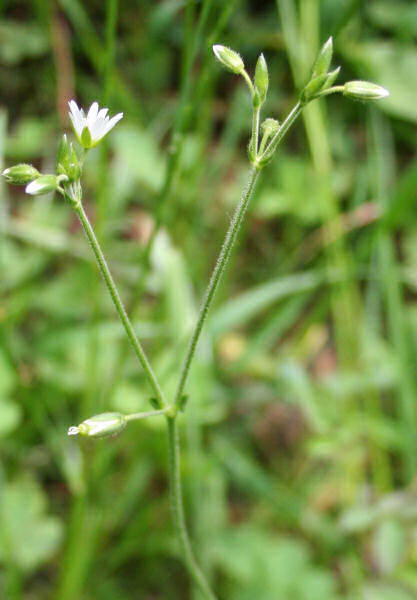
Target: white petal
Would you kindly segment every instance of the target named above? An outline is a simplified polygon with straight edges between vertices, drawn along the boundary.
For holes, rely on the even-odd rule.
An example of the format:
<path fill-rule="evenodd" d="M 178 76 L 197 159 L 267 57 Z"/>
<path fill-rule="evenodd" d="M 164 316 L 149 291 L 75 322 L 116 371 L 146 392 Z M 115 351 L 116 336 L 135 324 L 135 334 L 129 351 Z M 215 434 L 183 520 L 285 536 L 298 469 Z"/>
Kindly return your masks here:
<path fill-rule="evenodd" d="M 68 104 L 70 108 L 70 112 L 75 115 L 78 114 L 79 110 L 79 109 L 75 101 L 73 100 L 72 100 L 68 102 Z"/>
<path fill-rule="evenodd" d="M 89 126 L 91 126 L 94 122 L 96 120 L 99 108 L 99 106 L 97 102 L 93 102 L 88 112 L 87 117 L 87 121 Z"/>
<path fill-rule="evenodd" d="M 104 118 L 106 117 L 108 110 L 108 108 L 103 108 L 98 112 L 97 119 Z"/>
<path fill-rule="evenodd" d="M 34 180 L 26 186 L 25 191 L 28 194 L 36 195 L 39 190 L 44 186 L 42 185 L 41 185 L 35 180 Z"/>
<path fill-rule="evenodd" d="M 107 122 L 105 118 L 97 118 L 92 125 L 89 125 L 89 128 L 93 142 L 96 142 L 102 138 L 106 133 L 106 122 Z"/>
<path fill-rule="evenodd" d="M 107 134 L 123 117 L 123 113 L 119 113 L 113 117 L 106 123 L 106 127 L 105 134 Z"/>
<path fill-rule="evenodd" d="M 69 104 L 71 111 L 69 114 L 75 131 L 78 136 L 80 136 L 83 129 L 85 125 L 85 118 L 83 110 L 78 108 L 78 107 L 74 100 L 70 100 Z"/>

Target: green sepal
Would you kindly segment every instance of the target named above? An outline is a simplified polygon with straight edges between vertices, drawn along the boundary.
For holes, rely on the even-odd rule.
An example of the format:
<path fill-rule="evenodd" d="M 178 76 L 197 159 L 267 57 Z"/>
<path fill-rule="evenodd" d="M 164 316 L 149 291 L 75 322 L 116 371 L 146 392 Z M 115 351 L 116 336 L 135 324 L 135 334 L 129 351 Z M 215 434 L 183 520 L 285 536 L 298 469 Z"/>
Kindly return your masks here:
<path fill-rule="evenodd" d="M 82 130 L 80 142 L 84 148 L 91 148 L 92 144 L 92 141 L 90 132 L 88 127 L 87 126 Z"/>
<path fill-rule="evenodd" d="M 343 94 L 353 99 L 365 101 L 382 99 L 389 96 L 389 91 L 381 86 L 367 81 L 357 80 L 345 82 Z"/>
<path fill-rule="evenodd" d="M 268 69 L 266 61 L 262 53 L 259 57 L 256 65 L 254 81 L 256 90 L 259 96 L 260 101 L 261 105 L 265 101 L 269 85 L 269 80 Z"/>
<path fill-rule="evenodd" d="M 328 73 L 326 81 L 323 87 L 322 86 L 322 90 L 325 90 L 329 88 L 333 85 L 337 78 L 341 69 L 340 65 L 339 67 L 332 71 L 333 72 Z"/>
<path fill-rule="evenodd" d="M 75 428 L 70 428 L 69 435 L 74 435 L 78 434 L 86 437 L 103 438 L 115 435 L 123 431 L 127 424 L 125 416 L 118 412 L 109 412 L 96 415 L 84 421 Z"/>
<path fill-rule="evenodd" d="M 214 53 L 216 57 L 227 69 L 236 74 L 241 74 L 244 69 L 244 63 L 240 55 L 235 51 L 225 46 L 217 44 L 212 47 Z"/>
<path fill-rule="evenodd" d="M 22 163 L 5 169 L 2 174 L 8 183 L 15 185 L 25 185 L 29 183 L 40 176 L 39 171 L 33 166 L 28 164 Z"/>
<path fill-rule="evenodd" d="M 56 170 L 58 174 L 62 174 L 68 177 L 70 183 L 79 179 L 81 175 L 81 168 L 78 157 L 73 147 L 72 143 L 69 143 L 65 134 L 62 138 L 58 149 L 57 158 Z"/>
<path fill-rule="evenodd" d="M 312 74 L 312 78 L 315 78 L 319 76 L 327 73 L 330 66 L 333 54 L 333 40 L 331 36 L 329 38 L 322 47 L 314 64 Z"/>
<path fill-rule="evenodd" d="M 301 93 L 300 98 L 301 102 L 305 103 L 311 100 L 322 90 L 325 83 L 327 79 L 327 73 L 323 73 L 323 74 L 316 77 L 311 80 L 305 87 Z"/>

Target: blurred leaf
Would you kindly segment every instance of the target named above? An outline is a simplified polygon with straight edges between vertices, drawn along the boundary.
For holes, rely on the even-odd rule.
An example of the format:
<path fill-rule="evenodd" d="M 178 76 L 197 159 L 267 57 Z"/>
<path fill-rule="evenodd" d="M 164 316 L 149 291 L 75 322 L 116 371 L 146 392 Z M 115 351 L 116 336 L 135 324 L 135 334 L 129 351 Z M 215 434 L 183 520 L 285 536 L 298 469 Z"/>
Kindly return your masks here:
<path fill-rule="evenodd" d="M 11 562 L 25 571 L 30 571 L 49 559 L 57 549 L 61 540 L 62 526 L 58 518 L 45 514 L 46 508 L 46 500 L 43 492 L 34 481 L 27 479 L 19 479 L 12 483 L 6 484 L 1 494 L 0 503 L 0 519 L 1 523 L 0 546 L 0 560 Z"/>
<path fill-rule="evenodd" d="M 405 544 L 405 534 L 403 525 L 394 520 L 386 520 L 381 523 L 373 534 L 372 541 L 372 551 L 373 559 L 380 573 L 386 575 L 391 575 L 402 560 L 404 556 Z"/>
<path fill-rule="evenodd" d="M 313 564 L 307 547 L 301 541 L 273 537 L 259 528 L 248 526 L 242 526 L 222 535 L 216 543 L 214 550 L 219 565 L 231 579 L 240 582 L 240 587 L 230 586 L 226 597 L 232 600 L 275 600 L 279 598 L 293 598 L 299 600 L 333 600 L 337 598 L 336 585 L 331 573 L 317 567 Z"/>
<path fill-rule="evenodd" d="M 8 434 L 16 428 L 20 422 L 22 417 L 22 411 L 20 407 L 14 402 L 6 398 L 0 397 L 0 437 L 4 436 Z"/>
<path fill-rule="evenodd" d="M 29 58 L 35 58 L 45 54 L 49 46 L 49 41 L 46 32 L 36 23 L 29 23 L 7 20 L 2 20 L 0 23 L 0 37 L 1 41 L 0 48 L 0 59 L 2 62 L 13 66 L 24 59 Z"/>
<path fill-rule="evenodd" d="M 377 583 L 366 585 L 363 590 L 363 600 L 413 600 L 415 594 L 409 593 L 401 588 L 400 586 L 396 587 L 387 583 Z"/>

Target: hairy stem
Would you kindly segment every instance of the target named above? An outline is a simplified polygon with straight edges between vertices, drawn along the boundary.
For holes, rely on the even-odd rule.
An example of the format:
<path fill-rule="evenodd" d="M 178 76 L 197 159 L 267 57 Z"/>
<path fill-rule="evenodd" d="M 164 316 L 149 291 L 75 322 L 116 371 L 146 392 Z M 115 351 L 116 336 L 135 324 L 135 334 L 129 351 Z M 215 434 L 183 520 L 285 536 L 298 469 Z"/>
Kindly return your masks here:
<path fill-rule="evenodd" d="M 253 168 L 250 173 L 249 181 L 243 192 L 241 199 L 235 211 L 214 269 L 201 306 L 198 319 L 188 346 L 174 400 L 176 406 L 180 405 L 184 389 L 200 335 L 209 310 L 218 286 L 229 260 L 241 226 L 253 191 L 259 174 L 259 169 Z"/>
<path fill-rule="evenodd" d="M 137 337 L 132 324 L 127 314 L 112 276 L 100 246 L 93 229 L 80 201 L 74 207 L 83 227 L 92 248 L 100 270 L 102 274 L 116 309 L 137 357 L 148 379 L 160 408 L 166 406 L 166 402 L 162 391 L 144 350 L 141 345 Z"/>
<path fill-rule="evenodd" d="M 177 417 L 167 417 L 170 487 L 171 509 L 177 536 L 180 543 L 184 561 L 193 580 L 207 600 L 217 600 L 197 562 L 191 547 L 186 525 L 184 511 L 182 494 L 180 468 L 180 452 L 178 430 Z"/>

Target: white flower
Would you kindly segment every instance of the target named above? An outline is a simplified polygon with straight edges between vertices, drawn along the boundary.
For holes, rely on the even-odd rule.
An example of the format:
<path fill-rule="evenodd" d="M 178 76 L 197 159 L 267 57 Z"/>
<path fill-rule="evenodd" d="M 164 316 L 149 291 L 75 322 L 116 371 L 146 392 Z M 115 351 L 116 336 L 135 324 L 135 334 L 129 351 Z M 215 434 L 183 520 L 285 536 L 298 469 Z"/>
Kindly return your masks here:
<path fill-rule="evenodd" d="M 88 149 L 98 144 L 103 137 L 116 125 L 118 121 L 122 119 L 124 113 L 119 113 L 110 119 L 107 115 L 108 109 L 106 108 L 99 109 L 98 103 L 94 102 L 89 109 L 86 117 L 83 109 L 79 108 L 74 100 L 69 101 L 70 110 L 69 115 L 76 135 L 81 145 Z"/>

